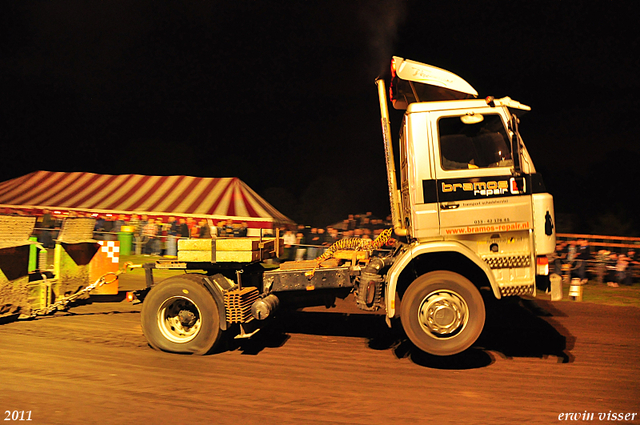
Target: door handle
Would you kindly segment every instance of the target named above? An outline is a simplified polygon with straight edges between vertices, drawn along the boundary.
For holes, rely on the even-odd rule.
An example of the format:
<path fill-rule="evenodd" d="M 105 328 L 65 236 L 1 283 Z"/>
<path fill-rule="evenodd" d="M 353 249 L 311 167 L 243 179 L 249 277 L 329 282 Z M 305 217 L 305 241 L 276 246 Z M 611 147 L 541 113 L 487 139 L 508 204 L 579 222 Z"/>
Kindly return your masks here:
<path fill-rule="evenodd" d="M 441 206 L 442 209 L 455 209 L 459 208 L 460 205 L 457 203 L 442 203 Z"/>

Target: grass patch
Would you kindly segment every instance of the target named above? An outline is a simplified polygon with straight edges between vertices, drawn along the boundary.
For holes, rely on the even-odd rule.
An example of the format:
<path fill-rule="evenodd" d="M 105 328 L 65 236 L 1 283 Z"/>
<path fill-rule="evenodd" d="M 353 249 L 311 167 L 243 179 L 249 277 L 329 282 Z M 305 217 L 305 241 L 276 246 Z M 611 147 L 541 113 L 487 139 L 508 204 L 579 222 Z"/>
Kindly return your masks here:
<path fill-rule="evenodd" d="M 589 281 L 583 288 L 583 302 L 587 302 L 610 305 L 621 306 L 631 306 L 640 308 L 640 284 L 635 284 L 630 286 L 610 287 L 604 284 L 597 283 L 596 281 Z M 569 285 L 563 285 L 564 300 L 570 300 L 568 296 L 569 292 Z"/>

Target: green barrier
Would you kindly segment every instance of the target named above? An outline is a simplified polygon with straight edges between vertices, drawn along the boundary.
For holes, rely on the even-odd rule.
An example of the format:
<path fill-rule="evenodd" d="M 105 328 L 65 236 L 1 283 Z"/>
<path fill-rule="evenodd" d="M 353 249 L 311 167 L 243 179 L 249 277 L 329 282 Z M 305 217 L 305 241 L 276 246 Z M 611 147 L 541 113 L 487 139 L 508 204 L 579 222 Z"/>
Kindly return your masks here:
<path fill-rule="evenodd" d="M 28 272 L 32 272 L 36 270 L 38 267 L 38 247 L 35 245 L 31 245 L 29 251 L 29 253 Z M 33 236 L 28 239 L 31 241 L 37 242 L 37 237 Z"/>
<path fill-rule="evenodd" d="M 132 243 L 133 239 L 133 232 L 118 232 L 118 240 L 120 243 L 120 255 L 124 255 L 127 256 L 131 254 Z"/>

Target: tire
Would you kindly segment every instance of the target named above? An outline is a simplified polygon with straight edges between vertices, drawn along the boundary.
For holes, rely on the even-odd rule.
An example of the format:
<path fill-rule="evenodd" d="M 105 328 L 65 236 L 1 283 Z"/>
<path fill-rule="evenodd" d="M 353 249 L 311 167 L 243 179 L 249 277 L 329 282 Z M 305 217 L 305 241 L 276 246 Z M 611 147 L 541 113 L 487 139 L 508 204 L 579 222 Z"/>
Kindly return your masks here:
<path fill-rule="evenodd" d="M 155 349 L 175 353 L 203 355 L 212 350 L 220 339 L 221 334 L 219 314 L 215 300 L 202 283 L 202 276 L 194 274 L 174 277 L 168 279 L 153 287 L 144 300 L 141 313 L 141 323 L 143 332 L 149 344 Z"/>
<path fill-rule="evenodd" d="M 418 277 L 408 288 L 402 299 L 401 308 L 401 322 L 407 336 L 418 348 L 427 353 L 439 356 L 447 356 L 459 353 L 470 347 L 477 339 L 482 331 L 485 320 L 485 309 L 482 297 L 478 289 L 466 278 L 456 273 L 448 271 L 434 271 Z"/>

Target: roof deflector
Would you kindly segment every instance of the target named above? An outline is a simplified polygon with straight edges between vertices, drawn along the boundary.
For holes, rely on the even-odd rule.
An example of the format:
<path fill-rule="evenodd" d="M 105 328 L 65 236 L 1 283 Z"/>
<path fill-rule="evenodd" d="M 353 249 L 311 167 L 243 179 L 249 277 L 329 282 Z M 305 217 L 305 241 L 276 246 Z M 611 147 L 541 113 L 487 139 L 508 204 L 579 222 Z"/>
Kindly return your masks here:
<path fill-rule="evenodd" d="M 446 70 L 432 66 L 394 56 L 392 60 L 392 78 L 390 92 L 393 105 L 395 109 L 406 109 L 409 103 L 427 101 L 451 100 L 476 98 L 479 94 L 472 86 L 460 77 Z"/>

